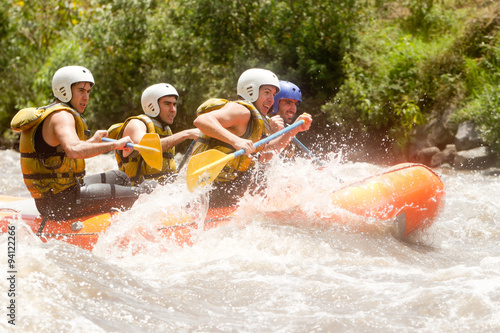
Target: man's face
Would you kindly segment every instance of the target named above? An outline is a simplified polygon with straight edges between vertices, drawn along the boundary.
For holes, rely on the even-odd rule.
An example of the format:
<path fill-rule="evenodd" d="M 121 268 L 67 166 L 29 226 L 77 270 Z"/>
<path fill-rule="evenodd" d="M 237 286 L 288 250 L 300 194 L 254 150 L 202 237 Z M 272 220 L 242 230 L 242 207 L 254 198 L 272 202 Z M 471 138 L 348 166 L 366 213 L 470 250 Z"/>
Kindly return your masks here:
<path fill-rule="evenodd" d="M 282 118 L 286 124 L 291 124 L 295 115 L 297 111 L 297 107 L 299 103 L 299 101 L 294 99 L 283 98 L 279 100 L 278 105 L 273 106 L 278 109 L 277 114 L 282 117 Z"/>
<path fill-rule="evenodd" d="M 259 89 L 259 95 L 258 99 L 254 103 L 255 106 L 263 115 L 267 115 L 274 102 L 274 98 L 277 92 L 277 88 L 275 86 L 271 85 L 262 85 Z"/>
<path fill-rule="evenodd" d="M 159 98 L 158 103 L 160 107 L 160 111 L 159 115 L 161 120 L 165 123 L 169 125 L 173 124 L 177 111 L 176 109 L 177 105 L 177 97 L 175 96 L 164 96 L 164 97 Z"/>
<path fill-rule="evenodd" d="M 86 107 L 89 100 L 90 92 L 93 85 L 88 82 L 77 82 L 71 86 L 72 97 L 70 101 L 70 105 L 76 110 L 80 113 L 83 113 Z"/>

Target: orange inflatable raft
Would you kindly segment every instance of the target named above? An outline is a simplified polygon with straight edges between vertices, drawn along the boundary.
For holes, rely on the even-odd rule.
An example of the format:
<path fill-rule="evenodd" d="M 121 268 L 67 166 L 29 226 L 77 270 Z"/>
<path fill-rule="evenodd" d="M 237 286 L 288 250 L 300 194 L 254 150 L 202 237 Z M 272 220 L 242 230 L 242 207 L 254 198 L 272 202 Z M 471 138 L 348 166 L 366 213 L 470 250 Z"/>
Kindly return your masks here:
<path fill-rule="evenodd" d="M 374 219 L 378 221 L 389 221 L 395 224 L 397 237 L 405 237 L 417 230 L 429 227 L 438 216 L 444 204 L 444 185 L 438 176 L 426 166 L 417 164 L 400 164 L 380 174 L 346 186 L 332 193 L 331 198 L 332 206 L 341 208 L 359 217 Z M 340 219 L 339 215 L 321 213 L 321 220 L 331 222 Z"/>
<path fill-rule="evenodd" d="M 356 224 L 360 221 L 374 219 L 383 223 L 394 223 L 398 236 L 405 237 L 413 232 L 430 226 L 436 219 L 444 202 L 444 186 L 438 175 L 424 165 L 416 164 L 400 164 L 382 173 L 345 186 L 331 194 L 332 211 L 307 212 L 298 207 L 285 210 L 269 210 L 265 213 L 271 217 L 286 218 L 291 215 L 300 219 L 317 219 L 325 223 L 347 223 L 345 214 L 339 214 L 339 211 L 346 212 L 352 216 L 356 216 Z M 88 250 L 92 250 L 100 235 L 113 223 L 116 213 L 101 214 L 67 221 L 47 221 L 41 229 L 42 219 L 37 212 L 32 199 L 19 198 L 0 195 L 0 232 L 6 233 L 11 222 L 21 220 L 44 241 L 52 239 L 61 240 Z M 158 235 L 169 238 L 180 245 L 191 245 L 193 232 L 200 229 L 207 230 L 229 222 L 239 207 L 209 209 L 203 224 L 192 221 L 187 214 L 176 214 L 164 217 L 157 229 Z M 124 239 L 123 244 L 128 243 Z"/>

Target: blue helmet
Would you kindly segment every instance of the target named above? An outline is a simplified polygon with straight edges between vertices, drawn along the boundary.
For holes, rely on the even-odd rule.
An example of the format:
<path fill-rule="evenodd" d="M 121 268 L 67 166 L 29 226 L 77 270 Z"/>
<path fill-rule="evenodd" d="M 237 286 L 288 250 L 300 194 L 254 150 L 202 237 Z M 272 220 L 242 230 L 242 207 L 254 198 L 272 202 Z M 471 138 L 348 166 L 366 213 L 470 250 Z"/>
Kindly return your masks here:
<path fill-rule="evenodd" d="M 278 110 L 279 100 L 284 98 L 289 99 L 294 99 L 300 101 L 298 102 L 302 102 L 302 97 L 301 90 L 294 84 L 290 82 L 286 81 L 279 81 L 280 85 L 280 90 L 276 95 L 274 99 L 273 110 L 269 113 L 272 114 L 276 114 Z"/>

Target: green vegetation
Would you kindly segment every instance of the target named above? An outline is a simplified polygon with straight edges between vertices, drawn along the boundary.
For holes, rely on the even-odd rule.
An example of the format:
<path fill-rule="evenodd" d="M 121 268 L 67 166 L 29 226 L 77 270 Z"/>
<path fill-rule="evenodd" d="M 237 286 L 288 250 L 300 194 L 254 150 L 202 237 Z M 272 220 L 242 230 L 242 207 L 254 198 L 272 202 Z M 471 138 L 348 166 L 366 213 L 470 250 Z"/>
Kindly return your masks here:
<path fill-rule="evenodd" d="M 499 116 L 499 48 L 500 6 L 493 1 L 425 1 L 379 2 L 374 8 L 373 20 L 359 30 L 360 38 L 354 49 L 344 57 L 343 66 L 346 79 L 334 99 L 321 107 L 331 121 L 342 124 L 341 128 L 345 133 L 356 127 L 362 132 L 378 131 L 397 143 L 404 150 L 410 140 L 414 127 L 440 116 L 449 109 L 455 109 L 454 124 L 471 118 L 478 124 L 486 142 L 500 150 L 500 129 L 495 121 Z"/>
<path fill-rule="evenodd" d="M 304 92 L 303 108 L 320 121 L 328 121 L 338 127 L 338 133 L 377 133 L 404 148 L 410 142 L 413 128 L 454 109 L 453 123 L 474 118 L 486 141 L 500 153 L 500 128 L 497 124 L 500 109 L 500 5 L 495 1 L 449 0 L 402 0 L 398 1 L 368 0 L 319 1 L 303 0 L 278 1 L 274 0 L 166 0 L 99 0 L 83 1 L 39 0 L 33 1 L 5 1 L 0 4 L 0 111 L 0 126 L 4 142 L 13 139 L 9 129 L 10 119 L 22 107 L 47 105 L 52 99 L 50 83 L 53 73 L 61 66 L 78 64 L 90 68 L 97 82 L 85 117 L 92 129 L 102 129 L 140 112 L 140 97 L 143 90 L 152 83 L 165 82 L 173 84 L 180 93 L 179 112 L 172 130 L 176 131 L 192 126 L 195 108 L 209 97 L 235 98 L 235 84 L 240 73 L 251 67 L 269 68 L 281 78 L 295 82 Z"/>

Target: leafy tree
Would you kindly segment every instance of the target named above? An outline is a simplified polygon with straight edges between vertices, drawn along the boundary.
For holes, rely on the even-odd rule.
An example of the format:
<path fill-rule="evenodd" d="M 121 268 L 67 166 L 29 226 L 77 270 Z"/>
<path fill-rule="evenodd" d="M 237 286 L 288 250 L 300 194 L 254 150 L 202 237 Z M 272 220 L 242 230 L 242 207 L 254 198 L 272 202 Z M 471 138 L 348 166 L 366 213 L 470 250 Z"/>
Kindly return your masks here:
<path fill-rule="evenodd" d="M 28 4 L 23 1 L 1 2 L 0 7 L 0 47 L 2 51 L 0 55 L 0 75 L 2 79 L 0 83 L 0 89 L 4 92 L 0 97 L 0 109 L 4 112 L 0 113 L 0 124 L 4 136 L 10 137 L 10 121 L 15 112 L 24 107 L 47 104 L 51 99 L 51 78 L 58 64 L 52 62 L 51 54 L 56 53 L 63 57 L 65 62 L 71 59 L 71 55 L 59 47 L 61 42 L 71 36 L 73 28 L 78 23 L 82 13 L 80 11 L 81 1 L 74 1 L 70 3 L 58 0 L 45 0 L 41 1 L 33 1 Z"/>
<path fill-rule="evenodd" d="M 344 58 L 343 64 L 345 80 L 334 100 L 323 105 L 322 110 L 329 115 L 331 121 L 341 124 L 340 128 L 347 136 L 353 128 L 361 132 L 382 133 L 390 139 L 395 140 L 403 151 L 411 141 L 414 127 L 434 117 L 439 117 L 445 110 L 459 106 L 469 99 L 473 101 L 482 94 L 484 83 L 479 77 L 487 78 L 478 63 L 488 63 L 493 73 L 498 73 L 498 67 L 491 66 L 496 61 L 484 62 L 485 49 L 499 39 L 494 34 L 498 29 L 498 18 L 499 6 L 491 5 L 476 13 L 476 7 L 449 8 L 452 1 L 438 4 L 433 1 L 389 1 L 380 5 L 373 18 L 366 26 L 360 28 L 361 37 L 358 42 Z M 485 100 L 495 100 L 495 90 L 490 90 L 486 95 L 492 99 L 482 98 L 483 103 L 473 102 L 469 105 L 492 105 Z M 491 132 L 499 132 L 492 128 L 493 121 L 486 125 L 486 119 L 494 120 L 490 117 L 477 117 Z M 392 11 L 386 9 L 388 4 Z"/>
<path fill-rule="evenodd" d="M 141 112 L 140 97 L 146 86 L 160 82 L 172 83 L 180 93 L 178 115 L 172 130 L 177 131 L 192 126 L 196 108 L 208 97 L 236 98 L 236 82 L 241 72 L 252 67 L 267 68 L 275 72 L 279 78 L 295 82 L 302 89 L 304 98 L 302 107 L 315 117 L 315 127 L 324 130 L 330 123 L 350 140 L 352 133 L 376 133 L 404 147 L 411 140 L 414 127 L 452 108 L 457 108 L 455 122 L 473 117 L 487 140 L 500 151 L 496 106 L 499 79 L 498 40 L 500 4 L 485 2 L 396 0 L 392 1 L 240 0 L 143 0 L 98 0 L 84 1 L 40 0 L 35 2 L 7 1 L 0 3 L 0 90 L 0 124 L 4 137 L 13 135 L 9 129 L 10 119 L 21 107 L 47 105 L 52 99 L 50 84 L 53 73 L 61 66 L 77 64 L 90 68 L 96 80 L 86 117 L 92 129 L 103 128 Z"/>
<path fill-rule="evenodd" d="M 123 121 L 127 116 L 137 113 L 141 110 L 140 103 L 140 98 L 142 91 L 148 83 L 144 79 L 144 68 L 146 63 L 143 57 L 145 36 L 148 32 L 147 18 L 152 5 L 152 1 L 132 0 L 118 0 L 114 1 L 94 1 L 91 11 L 93 15 L 88 15 L 85 24 L 79 25 L 77 32 L 80 39 L 86 44 L 85 49 L 86 65 L 92 72 L 96 81 L 90 106 L 86 114 L 86 118 L 92 127 L 107 127 L 113 123 Z"/>

